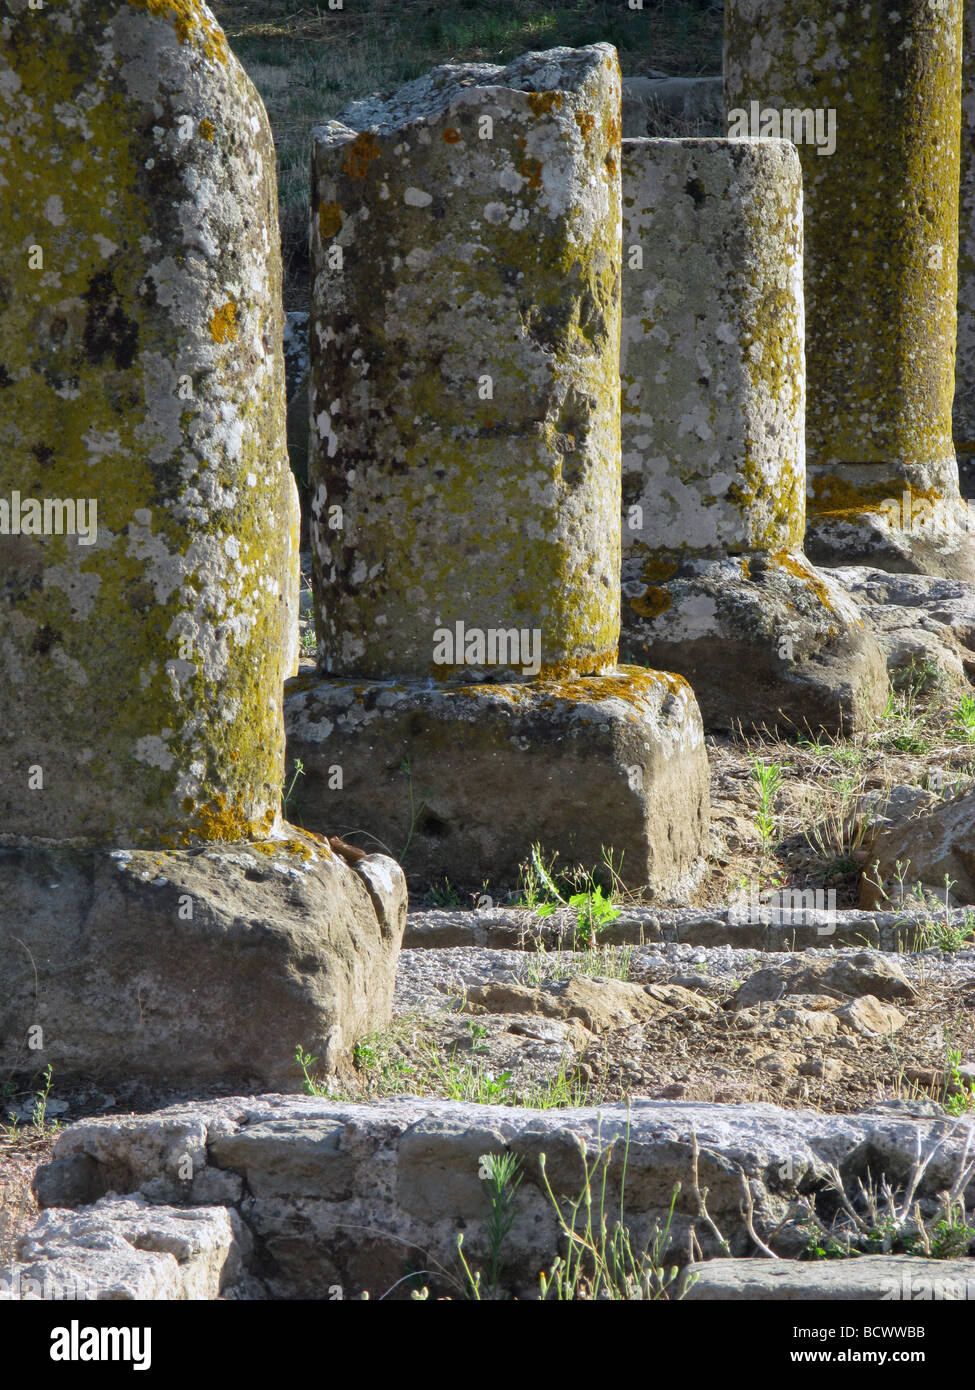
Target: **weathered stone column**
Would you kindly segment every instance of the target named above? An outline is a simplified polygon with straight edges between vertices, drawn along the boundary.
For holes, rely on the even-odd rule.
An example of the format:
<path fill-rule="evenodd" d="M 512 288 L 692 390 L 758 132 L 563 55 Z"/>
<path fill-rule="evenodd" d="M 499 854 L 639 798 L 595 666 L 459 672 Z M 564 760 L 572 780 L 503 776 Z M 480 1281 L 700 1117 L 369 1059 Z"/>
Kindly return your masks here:
<path fill-rule="evenodd" d="M 619 82 L 615 58 L 605 54 L 535 56 L 496 84 L 477 69 L 442 69 L 377 110 L 370 128 L 358 133 L 338 121 L 316 131 L 313 161 L 313 388 L 311 462 L 321 670 L 333 675 L 380 678 L 388 675 L 464 679 L 487 670 L 477 657 L 436 662 L 433 634 L 436 629 L 540 628 L 542 674 L 590 674 L 614 667 L 618 640 L 618 552 L 612 536 L 618 507 L 619 123 L 610 95 Z"/>
<path fill-rule="evenodd" d="M 959 453 L 971 459 L 975 454 L 975 2 L 964 0 L 960 195 L 958 277 L 958 311 L 953 420 L 954 444 Z"/>
<path fill-rule="evenodd" d="M 795 148 L 784 140 L 634 140 L 623 140 L 624 304 L 621 359 L 623 467 L 623 649 L 628 658 L 678 671 L 691 681 L 707 724 L 847 728 L 887 689 L 881 655 L 841 591 L 814 570 L 802 553 L 805 495 L 801 173 Z"/>
<path fill-rule="evenodd" d="M 707 767 L 696 706 L 685 683 L 653 673 L 618 673 L 619 571 L 620 74 L 612 47 L 530 53 L 507 68 L 443 67 L 388 99 L 362 102 L 316 133 L 313 157 L 310 465 L 320 682 L 296 681 L 288 701 L 289 754 L 303 762 L 302 813 L 307 824 L 331 822 L 378 838 L 428 880 L 446 872 L 454 884 L 512 883 L 533 842 L 594 864 L 612 843 L 631 882 L 673 889 L 698 872 Z"/>
<path fill-rule="evenodd" d="M 3 20 L 0 169 L 7 284 L 0 311 L 0 543 L 5 579 L 0 616 L 0 833 L 132 845 L 264 835 L 278 814 L 283 767 L 282 683 L 295 667 L 298 511 L 285 445 L 281 287 L 273 145 L 262 104 L 206 7 L 97 2 L 92 4 L 29 10 Z M 106 46 L 85 50 L 96 34 Z"/>
<path fill-rule="evenodd" d="M 961 0 L 912 0 L 892 7 L 847 0 L 823 6 L 816 0 L 729 0 L 726 10 L 725 88 L 729 135 L 781 135 L 795 140 L 803 166 L 806 238 L 805 282 L 808 378 L 807 452 L 808 486 L 807 551 L 817 563 L 868 564 L 887 569 L 971 577 L 975 564 L 960 497 L 951 428 L 956 310 L 957 206 L 961 52 Z"/>
<path fill-rule="evenodd" d="M 286 449 L 280 258 L 273 143 L 262 103 L 206 5 L 135 0 L 67 0 L 35 9 L 13 0 L 0 19 L 0 173 L 3 262 L 0 279 L 0 1061 L 5 1068 L 201 1077 L 258 1075 L 279 1086 L 296 1084 L 295 1041 L 336 1064 L 355 1036 L 387 1021 L 406 885 L 395 865 L 355 874 L 322 843 L 281 824 L 284 679 L 296 669 L 298 507 Z"/>

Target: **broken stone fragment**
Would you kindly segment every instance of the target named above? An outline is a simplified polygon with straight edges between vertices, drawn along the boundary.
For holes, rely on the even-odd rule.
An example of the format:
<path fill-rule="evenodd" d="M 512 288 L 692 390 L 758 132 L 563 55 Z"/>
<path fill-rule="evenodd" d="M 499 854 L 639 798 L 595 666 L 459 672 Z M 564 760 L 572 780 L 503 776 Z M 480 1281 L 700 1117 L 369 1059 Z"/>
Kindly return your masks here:
<path fill-rule="evenodd" d="M 935 901 L 945 902 L 945 893 L 949 891 L 949 904 L 975 904 L 975 795 L 968 793 L 937 804 L 911 819 L 889 828 L 881 826 L 867 847 L 866 867 L 860 884 L 859 897 L 861 906 L 870 908 L 889 903 L 897 903 L 913 894 L 915 885 L 920 885 Z"/>
<path fill-rule="evenodd" d="M 795 962 L 785 966 L 771 965 L 758 970 L 739 986 L 730 1002 L 730 1007 L 743 1008 L 759 1002 L 776 1000 L 800 994 L 830 995 L 841 1000 L 869 994 L 886 1001 L 899 1000 L 912 1001 L 916 993 L 896 959 L 878 952 L 863 951 L 851 956 L 818 959 L 807 965 Z"/>
<path fill-rule="evenodd" d="M 214 1300 L 227 1295 L 244 1276 L 253 1243 L 247 1228 L 235 1210 L 223 1206 L 169 1207 L 149 1204 L 140 1193 L 124 1198 L 109 1196 L 80 1211 L 57 1209 L 45 1211 L 17 1246 L 17 1263 L 0 1271 L 0 1299 L 89 1300 Z"/>
<path fill-rule="evenodd" d="M 467 1000 L 490 1013 L 538 1013 L 547 1018 L 578 1020 L 590 1033 L 602 1033 L 657 1019 L 676 1010 L 684 1009 L 703 1016 L 712 1012 L 714 1006 L 693 992 L 674 985 L 645 985 L 612 979 L 577 975 L 566 980 L 550 982 L 538 988 L 512 983 L 495 982 L 467 989 Z"/>

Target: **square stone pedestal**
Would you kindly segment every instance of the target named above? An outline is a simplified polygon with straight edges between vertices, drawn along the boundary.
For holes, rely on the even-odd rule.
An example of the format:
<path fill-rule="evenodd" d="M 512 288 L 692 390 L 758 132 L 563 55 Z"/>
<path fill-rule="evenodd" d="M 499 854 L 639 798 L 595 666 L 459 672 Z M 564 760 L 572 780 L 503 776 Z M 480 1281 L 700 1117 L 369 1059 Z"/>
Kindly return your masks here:
<path fill-rule="evenodd" d="M 571 680 L 441 687 L 418 683 L 360 682 L 301 675 L 287 685 L 285 705 L 288 777 L 297 758 L 303 765 L 290 811 L 307 827 L 398 858 L 416 887 L 448 878 L 456 888 L 498 894 L 517 885 L 518 870 L 537 841 L 546 855 L 558 852 L 560 865 L 599 866 L 603 849 L 612 850 L 625 884 L 677 899 L 693 890 L 703 872 L 709 813 L 708 767 L 700 713 L 691 688 L 681 677 L 626 666 L 609 675 Z"/>

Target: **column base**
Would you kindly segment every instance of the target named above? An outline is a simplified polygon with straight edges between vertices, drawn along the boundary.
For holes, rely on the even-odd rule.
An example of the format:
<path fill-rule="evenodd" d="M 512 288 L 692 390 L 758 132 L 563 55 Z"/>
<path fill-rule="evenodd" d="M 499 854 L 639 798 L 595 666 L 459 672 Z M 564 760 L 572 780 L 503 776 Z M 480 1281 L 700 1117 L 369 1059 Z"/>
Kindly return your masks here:
<path fill-rule="evenodd" d="M 624 568 L 621 649 L 629 659 L 679 672 L 689 681 L 699 702 L 705 726 L 716 730 L 764 729 L 786 735 L 800 732 L 850 734 L 883 709 L 889 688 L 885 661 L 874 636 L 864 625 L 852 601 L 835 582 L 818 573 L 802 554 L 787 552 L 673 562 L 654 583 Z M 652 568 L 641 561 L 644 576 Z"/>
<path fill-rule="evenodd" d="M 401 860 L 412 883 L 428 885 L 448 877 L 454 888 L 496 895 L 517 887 L 519 870 L 536 842 L 564 866 L 599 867 L 604 849 L 612 849 L 625 885 L 678 899 L 689 896 L 703 877 L 708 830 L 709 774 L 699 710 L 686 681 L 659 672 L 622 668 L 609 675 L 571 680 L 439 687 L 417 683 L 352 682 L 301 676 L 286 687 L 285 711 L 289 770 L 297 758 L 305 770 L 296 787 L 296 815 L 308 827 L 326 829 L 365 848 L 375 846 Z"/>
<path fill-rule="evenodd" d="M 59 1079 L 81 1074 L 115 1085 L 137 1076 L 171 1083 L 252 1082 L 282 1090 L 297 1090 L 301 1077 L 293 1054 L 300 1044 L 331 1071 L 350 1067 L 352 1044 L 389 1023 L 398 951 L 406 921 L 406 884 L 398 865 L 372 855 L 352 868 L 314 836 L 285 825 L 281 839 L 213 845 L 205 849 L 172 851 L 82 850 L 32 844 L 0 849 L 0 1064 L 9 1074 L 38 1074 L 49 1062 Z"/>
<path fill-rule="evenodd" d="M 975 581 L 975 516 L 970 517 L 968 504 L 960 497 L 957 461 L 953 458 L 893 473 L 885 466 L 886 476 L 877 482 L 877 464 L 836 465 L 809 471 L 805 552 L 816 565 L 828 566 L 863 565 L 896 573 L 912 573 Z"/>

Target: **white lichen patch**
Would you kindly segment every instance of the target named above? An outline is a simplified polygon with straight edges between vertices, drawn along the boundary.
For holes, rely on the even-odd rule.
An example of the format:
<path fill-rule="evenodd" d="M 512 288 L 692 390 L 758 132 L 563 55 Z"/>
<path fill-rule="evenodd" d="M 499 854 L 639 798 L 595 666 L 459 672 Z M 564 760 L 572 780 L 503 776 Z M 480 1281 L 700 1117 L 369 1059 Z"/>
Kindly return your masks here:
<path fill-rule="evenodd" d="M 0 130 L 17 124 L 18 140 L 0 142 L 0 182 L 20 191 L 0 212 L 16 280 L 4 300 L 0 379 L 4 384 L 0 493 L 91 499 L 97 504 L 97 538 L 84 547 L 68 534 L 0 536 L 3 568 L 29 577 L 0 617 L 0 679 L 6 763 L 16 787 L 28 785 L 18 771 L 37 759 L 58 767 L 70 795 L 42 800 L 25 791 L 7 799 L 4 832 L 132 843 L 263 834 L 276 816 L 284 749 L 279 691 L 295 660 L 298 512 L 285 441 L 281 284 L 272 141 L 263 106 L 206 6 L 65 0 L 42 19 L 25 8 L 5 18 L 0 63 Z M 43 271 L 27 268 L 33 244 L 44 253 Z"/>
<path fill-rule="evenodd" d="M 508 68 L 444 66 L 384 101 L 360 102 L 314 133 L 311 477 L 316 582 L 328 591 L 319 608 L 323 668 L 335 674 L 464 679 L 465 659 L 446 671 L 433 660 L 434 631 L 462 619 L 470 626 L 540 629 L 543 666 L 590 672 L 613 664 L 618 634 L 618 394 L 620 77 L 612 48 L 596 46 L 526 55 Z M 328 526 L 332 506 L 342 507 L 343 527 Z M 340 275 L 331 264 L 337 247 L 345 254 Z M 477 137 L 488 121 L 492 138 Z"/>

